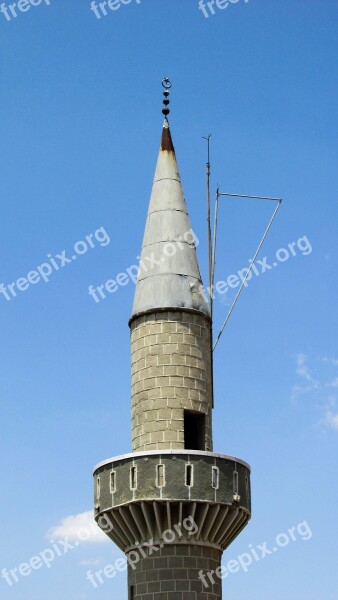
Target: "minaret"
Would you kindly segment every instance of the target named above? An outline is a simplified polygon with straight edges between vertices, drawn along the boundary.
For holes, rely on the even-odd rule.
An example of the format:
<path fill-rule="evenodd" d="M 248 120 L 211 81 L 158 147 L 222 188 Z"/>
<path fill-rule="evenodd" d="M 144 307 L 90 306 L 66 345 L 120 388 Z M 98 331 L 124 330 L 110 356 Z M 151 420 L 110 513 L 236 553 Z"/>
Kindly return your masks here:
<path fill-rule="evenodd" d="M 129 322 L 131 334 L 132 398 L 132 453 L 107 460 L 96 466 L 94 473 L 95 517 L 99 524 L 105 516 L 113 526 L 107 535 L 126 553 L 128 561 L 128 600 L 222 600 L 220 564 L 222 553 L 250 519 L 250 467 L 241 460 L 213 452 L 212 425 L 212 393 L 211 328 L 209 308 L 204 294 L 196 253 L 196 238 L 189 220 L 168 121 L 170 81 L 164 79 L 164 120 L 160 147 L 147 217 L 133 308 Z"/>

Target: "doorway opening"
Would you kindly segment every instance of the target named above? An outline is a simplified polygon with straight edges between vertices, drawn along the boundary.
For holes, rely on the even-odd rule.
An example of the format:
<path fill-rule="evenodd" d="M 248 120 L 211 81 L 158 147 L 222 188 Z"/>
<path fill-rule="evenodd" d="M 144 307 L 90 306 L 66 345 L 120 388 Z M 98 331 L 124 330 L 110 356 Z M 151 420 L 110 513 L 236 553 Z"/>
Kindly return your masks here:
<path fill-rule="evenodd" d="M 206 415 L 203 413 L 198 413 L 186 410 L 184 412 L 184 439 L 185 449 L 198 450 L 205 451 L 205 419 Z"/>

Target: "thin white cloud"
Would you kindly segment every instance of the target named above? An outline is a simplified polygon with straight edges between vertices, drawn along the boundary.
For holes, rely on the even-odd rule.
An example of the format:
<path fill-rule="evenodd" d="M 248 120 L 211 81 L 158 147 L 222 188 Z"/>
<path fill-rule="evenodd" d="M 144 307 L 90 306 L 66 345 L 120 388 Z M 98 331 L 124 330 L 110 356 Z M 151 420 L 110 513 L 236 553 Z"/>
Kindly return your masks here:
<path fill-rule="evenodd" d="M 337 359 L 333 357 L 325 357 L 321 360 L 324 362 L 330 363 L 332 366 L 337 367 L 338 367 L 338 359 Z"/>
<path fill-rule="evenodd" d="M 108 541 L 108 537 L 103 533 L 94 520 L 93 511 L 89 511 L 65 517 L 61 520 L 59 524 L 51 528 L 47 533 L 47 537 L 50 539 L 67 539 L 70 541 L 81 543 L 102 542 Z"/>
<path fill-rule="evenodd" d="M 313 378 L 311 370 L 308 363 L 308 357 L 303 353 L 298 353 L 296 356 L 296 373 L 300 378 L 306 382 L 306 385 L 302 385 L 298 384 L 294 386 L 291 391 L 291 399 L 295 400 L 298 396 L 307 394 L 320 387 L 319 382 Z"/>
<path fill-rule="evenodd" d="M 321 381 L 314 378 L 312 374 L 312 366 L 314 361 L 309 359 L 304 353 L 298 353 L 295 358 L 296 360 L 296 375 L 302 380 L 291 388 L 291 399 L 294 400 L 302 395 L 308 396 L 313 406 L 320 410 L 323 416 L 318 424 L 338 431 L 338 414 L 335 396 L 328 396 L 328 389 L 338 388 L 338 378 L 335 372 L 331 372 L 329 381 L 326 374 L 326 382 L 322 376 Z M 332 369 L 336 370 L 338 366 L 338 360 L 330 357 L 319 358 L 315 363 L 318 369 L 318 363 L 326 363 Z"/>
<path fill-rule="evenodd" d="M 305 386 L 296 385 L 292 387 L 291 394 L 291 399 L 294 400 L 299 396 L 308 394 L 309 393 L 314 389 L 315 389 L 313 385 Z"/>
<path fill-rule="evenodd" d="M 332 428 L 338 431 L 338 412 L 335 414 L 330 411 L 328 411 L 325 416 L 325 420 L 326 424 L 330 426 Z"/>
<path fill-rule="evenodd" d="M 98 566 L 101 562 L 101 560 L 99 559 L 84 559 L 79 562 L 80 566 L 87 567 L 93 567 Z"/>
<path fill-rule="evenodd" d="M 336 397 L 334 396 L 330 396 L 328 400 L 328 403 L 325 412 L 324 418 L 322 422 L 322 424 L 323 424 L 332 428 L 336 430 L 338 430 L 338 412 L 336 406 Z"/>
<path fill-rule="evenodd" d="M 298 375 L 305 380 L 310 383 L 316 388 L 319 384 L 312 376 L 310 368 L 308 364 L 308 359 L 306 355 L 302 353 L 298 353 L 296 357 L 297 368 L 296 371 L 297 375 Z"/>

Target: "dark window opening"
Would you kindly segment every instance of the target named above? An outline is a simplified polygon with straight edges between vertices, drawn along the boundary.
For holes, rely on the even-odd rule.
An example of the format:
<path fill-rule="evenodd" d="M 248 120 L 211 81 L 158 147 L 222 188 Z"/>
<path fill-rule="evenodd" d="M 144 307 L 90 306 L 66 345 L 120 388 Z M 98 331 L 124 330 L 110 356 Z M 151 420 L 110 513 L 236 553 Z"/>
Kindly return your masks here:
<path fill-rule="evenodd" d="M 136 467 L 131 467 L 130 472 L 130 488 L 132 489 L 136 489 L 137 487 L 137 471 Z"/>
<path fill-rule="evenodd" d="M 116 472 L 114 471 L 112 471 L 110 475 L 110 489 L 111 493 L 115 493 L 116 489 Z"/>
<path fill-rule="evenodd" d="M 186 467 L 186 479 L 185 484 L 190 487 L 193 485 L 193 469 L 192 465 L 187 464 Z"/>
<path fill-rule="evenodd" d="M 134 588 L 135 590 L 134 586 L 130 586 L 130 594 L 129 596 L 130 600 L 134 600 L 135 596 L 134 595 Z"/>
<path fill-rule="evenodd" d="M 238 477 L 238 473 L 239 472 L 235 471 L 233 473 L 233 491 L 235 495 L 238 495 L 238 482 L 239 484 Z"/>
<path fill-rule="evenodd" d="M 189 411 L 184 411 L 184 435 L 185 449 L 198 450 L 205 451 L 205 414 L 201 413 L 197 413 Z"/>

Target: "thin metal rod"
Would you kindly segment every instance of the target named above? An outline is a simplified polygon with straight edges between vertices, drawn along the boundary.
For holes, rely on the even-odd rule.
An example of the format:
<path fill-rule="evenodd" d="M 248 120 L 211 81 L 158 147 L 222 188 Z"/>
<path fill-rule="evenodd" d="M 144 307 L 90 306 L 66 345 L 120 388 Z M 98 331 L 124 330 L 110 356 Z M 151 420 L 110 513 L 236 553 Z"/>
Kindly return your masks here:
<path fill-rule="evenodd" d="M 213 292 L 215 272 L 216 256 L 217 231 L 218 212 L 219 196 L 219 184 L 216 191 L 214 221 L 213 241 L 212 246 L 212 260 L 211 279 L 211 283 L 209 291 L 210 297 L 213 304 Z"/>
<path fill-rule="evenodd" d="M 258 199 L 276 201 L 280 202 L 283 200 L 280 198 L 270 197 L 258 196 L 244 195 L 228 193 L 219 193 L 219 196 L 226 196 L 242 198 L 247 198 Z"/>
<path fill-rule="evenodd" d="M 212 276 L 212 249 L 210 203 L 210 174 L 211 170 L 210 163 L 210 143 L 211 133 L 206 137 L 202 136 L 207 142 L 207 152 L 206 175 L 206 197 L 207 219 L 207 228 L 208 250 L 208 281 L 209 289 L 211 288 Z M 213 322 L 212 313 L 213 309 L 212 302 L 212 294 L 209 297 L 210 321 L 210 353 L 211 375 L 211 401 L 212 409 L 214 406 L 214 389 L 213 366 Z"/>
<path fill-rule="evenodd" d="M 264 242 L 270 228 L 281 205 L 282 199 L 277 199 L 278 203 L 271 218 L 262 238 L 258 246 L 253 259 L 252 259 L 246 275 L 242 282 L 242 283 L 230 308 L 226 318 L 223 323 L 220 331 L 218 335 L 215 343 L 213 347 L 213 352 L 217 345 L 227 323 L 229 319 L 238 300 L 240 295 L 252 269 L 261 248 Z"/>
<path fill-rule="evenodd" d="M 215 206 L 214 221 L 214 228 L 212 248 L 211 280 L 209 288 L 210 302 L 211 328 L 210 332 L 211 344 L 211 379 L 212 401 L 212 408 L 214 408 L 214 383 L 213 360 L 213 350 L 214 352 L 213 343 L 213 311 L 214 289 L 214 278 L 215 270 L 216 252 L 217 230 L 218 208 L 218 197 L 219 187 L 218 185 L 216 192 Z"/>
<path fill-rule="evenodd" d="M 208 250 L 208 284 L 210 289 L 211 284 L 212 268 L 212 252 L 211 229 L 210 206 L 210 174 L 211 170 L 210 165 L 210 143 L 211 133 L 206 137 L 202 136 L 207 142 L 207 152 L 206 175 L 206 197 L 207 219 L 207 228 Z M 210 302 L 210 310 L 211 308 L 211 300 Z"/>

